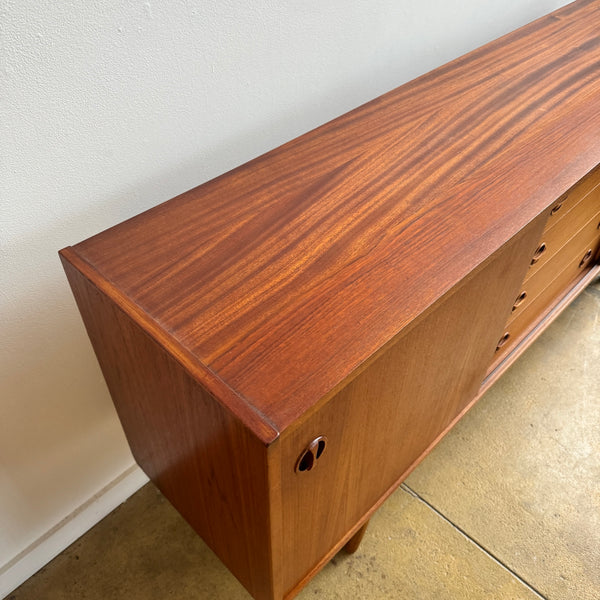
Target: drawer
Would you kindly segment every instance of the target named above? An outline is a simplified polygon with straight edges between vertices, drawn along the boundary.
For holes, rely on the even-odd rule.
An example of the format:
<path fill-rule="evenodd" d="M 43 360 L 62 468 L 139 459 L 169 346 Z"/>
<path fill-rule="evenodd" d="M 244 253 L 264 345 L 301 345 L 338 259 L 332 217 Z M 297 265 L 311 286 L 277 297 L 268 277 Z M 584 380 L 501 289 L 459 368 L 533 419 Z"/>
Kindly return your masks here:
<path fill-rule="evenodd" d="M 494 361 L 496 362 L 515 347 L 515 346 L 544 312 L 548 309 L 596 262 L 600 246 L 600 233 L 591 243 L 580 247 L 575 257 L 566 268 L 544 287 L 542 291 L 525 306 L 518 308 L 519 313 L 511 317 L 503 335 L 499 340 Z"/>
<path fill-rule="evenodd" d="M 550 213 L 545 230 L 548 230 L 556 224 L 565 216 L 595 188 L 600 185 L 600 167 L 596 167 L 587 175 L 557 200 L 550 211 Z"/>
<path fill-rule="evenodd" d="M 583 228 L 595 230 L 600 220 L 600 185 L 589 193 L 558 221 L 551 227 L 546 226 L 539 245 L 532 258 L 532 263 L 526 276 L 525 281 L 541 270 L 546 263 L 550 261 L 573 236 Z M 597 221 L 591 224 L 593 220 Z"/>
<path fill-rule="evenodd" d="M 581 229 L 552 257 L 533 272 L 529 272 L 517 297 L 508 321 L 509 324 L 534 301 L 553 280 L 556 276 L 573 263 L 581 260 L 583 255 L 581 249 L 585 247 L 585 252 L 594 245 L 596 240 L 600 235 L 600 211 Z"/>

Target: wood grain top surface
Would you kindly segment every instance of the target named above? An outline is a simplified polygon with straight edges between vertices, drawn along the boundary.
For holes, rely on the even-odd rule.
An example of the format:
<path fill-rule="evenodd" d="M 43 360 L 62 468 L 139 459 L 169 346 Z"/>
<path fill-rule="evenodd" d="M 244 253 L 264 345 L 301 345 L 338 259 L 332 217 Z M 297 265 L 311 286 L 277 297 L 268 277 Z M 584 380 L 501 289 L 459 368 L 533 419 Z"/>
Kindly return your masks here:
<path fill-rule="evenodd" d="M 64 257 L 80 267 L 93 282 L 118 301 L 153 337 L 158 338 L 211 392 L 268 443 L 336 387 L 502 245 L 600 161 L 600 1 L 570 5 L 400 87 L 244 165 L 62 252 Z"/>

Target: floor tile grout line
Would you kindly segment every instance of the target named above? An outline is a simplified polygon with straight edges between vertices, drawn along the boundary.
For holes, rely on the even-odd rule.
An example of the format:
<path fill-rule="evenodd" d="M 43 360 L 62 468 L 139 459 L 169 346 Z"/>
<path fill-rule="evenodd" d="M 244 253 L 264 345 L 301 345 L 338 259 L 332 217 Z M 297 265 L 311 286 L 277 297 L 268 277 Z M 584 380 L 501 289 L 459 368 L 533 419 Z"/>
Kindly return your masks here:
<path fill-rule="evenodd" d="M 469 541 L 473 544 L 487 556 L 497 564 L 516 578 L 521 583 L 541 600 L 549 600 L 544 596 L 534 587 L 525 580 L 517 573 L 469 535 L 468 533 L 449 519 L 441 512 L 411 488 L 405 482 L 400 485 L 403 490 L 425 505 Z"/>

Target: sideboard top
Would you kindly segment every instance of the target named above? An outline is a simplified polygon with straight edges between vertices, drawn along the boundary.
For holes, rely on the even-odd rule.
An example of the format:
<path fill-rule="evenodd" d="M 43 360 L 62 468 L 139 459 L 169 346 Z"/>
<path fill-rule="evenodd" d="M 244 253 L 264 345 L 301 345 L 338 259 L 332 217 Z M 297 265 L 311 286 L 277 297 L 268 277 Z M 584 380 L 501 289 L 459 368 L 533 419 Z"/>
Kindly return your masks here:
<path fill-rule="evenodd" d="M 397 337 L 413 321 L 600 161 L 600 1 L 576 2 L 406 84 L 238 168 L 70 248 L 61 253 L 171 351 L 219 399 L 267 443 L 327 395 L 344 384 L 360 366 Z"/>

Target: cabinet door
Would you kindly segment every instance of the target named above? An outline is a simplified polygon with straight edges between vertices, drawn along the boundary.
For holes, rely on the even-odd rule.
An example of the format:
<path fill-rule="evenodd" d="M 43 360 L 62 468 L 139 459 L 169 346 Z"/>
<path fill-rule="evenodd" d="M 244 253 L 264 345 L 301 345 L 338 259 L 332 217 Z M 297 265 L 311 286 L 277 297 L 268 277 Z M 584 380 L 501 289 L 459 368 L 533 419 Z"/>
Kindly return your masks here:
<path fill-rule="evenodd" d="M 543 226 L 541 217 L 499 250 L 483 265 L 444 296 L 403 335 L 331 399 L 322 403 L 309 417 L 282 433 L 283 576 L 284 588 L 290 595 L 332 556 L 359 522 L 400 483 L 409 470 L 456 418 L 476 394 L 491 359 Z M 320 435 L 325 441 L 318 460 L 309 460 L 299 469 L 299 461 L 303 452 L 318 440 Z"/>

